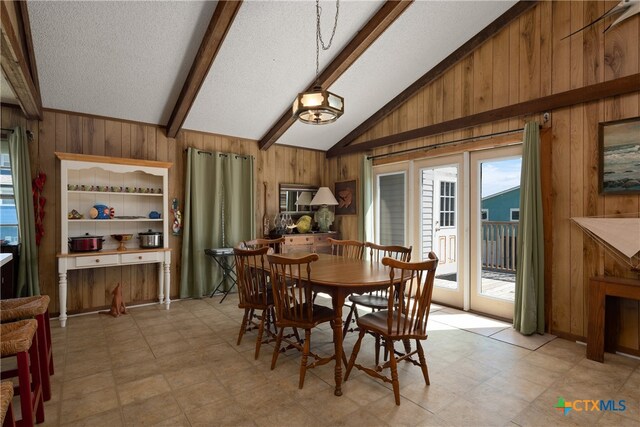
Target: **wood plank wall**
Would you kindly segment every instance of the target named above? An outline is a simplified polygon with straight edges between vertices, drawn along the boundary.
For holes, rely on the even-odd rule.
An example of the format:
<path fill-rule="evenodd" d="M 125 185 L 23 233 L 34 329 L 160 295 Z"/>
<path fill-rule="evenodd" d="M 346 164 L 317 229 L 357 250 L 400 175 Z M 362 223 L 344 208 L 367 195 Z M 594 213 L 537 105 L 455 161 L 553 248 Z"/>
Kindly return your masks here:
<path fill-rule="evenodd" d="M 595 19 L 615 5 L 618 1 L 544 1 L 523 15 L 409 100 L 400 108 L 356 141 L 360 142 L 508 105 L 637 73 L 639 69 L 640 16 L 636 16 L 603 34 L 603 29 L 612 22 L 607 19 L 569 38 L 564 37 Z M 552 268 L 553 297 L 551 331 L 567 337 L 584 340 L 587 333 L 587 295 L 588 277 L 600 274 L 625 277 L 639 277 L 607 254 L 568 219 L 573 216 L 626 213 L 637 214 L 640 210 L 640 196 L 599 196 L 597 185 L 597 162 L 598 122 L 639 116 L 640 94 L 633 93 L 551 111 L 551 121 L 543 126 L 552 128 L 553 244 L 554 261 Z M 539 114 L 484 124 L 473 128 L 376 149 L 373 154 L 380 154 L 472 136 L 522 128 L 526 121 L 535 119 L 543 123 Z M 640 312 L 638 302 L 624 299 L 621 309 L 619 348 L 639 354 L 640 349 Z M 347 155 L 329 161 L 327 182 L 359 178 L 361 155 Z M 357 238 L 357 217 L 341 216 L 336 221 L 344 238 Z M 390 162 L 392 158 L 376 162 Z"/>
<path fill-rule="evenodd" d="M 231 152 L 255 157 L 256 175 L 256 228 L 258 235 L 262 233 L 262 218 L 265 208 L 263 201 L 263 182 L 267 182 L 267 213 L 272 219 L 278 208 L 278 183 L 293 183 L 321 186 L 325 161 L 323 152 L 274 145 L 269 151 L 259 151 L 256 141 L 190 131 L 182 131 L 176 139 L 167 138 L 164 128 L 145 124 L 45 109 L 43 121 L 28 121 L 19 109 L 3 105 L 1 111 L 2 128 L 22 126 L 34 132 L 34 140 L 29 144 L 33 175 L 38 169 L 48 174 L 43 196 L 48 200 L 45 207 L 45 234 L 39 248 L 40 285 L 42 293 L 50 296 L 52 300 L 51 313 L 59 312 L 56 254 L 60 249 L 60 216 L 59 163 L 53 153 L 57 151 L 172 162 L 173 166 L 169 172 L 169 198 L 177 197 L 184 209 L 184 176 L 186 165 L 185 147 L 194 147 L 207 151 Z M 136 266 L 69 271 L 68 308 L 69 313 L 92 310 L 108 306 L 111 300 L 110 292 L 119 282 L 123 283 L 125 302 L 134 303 L 157 300 L 157 275 L 155 265 Z M 171 282 L 171 298 L 178 298 L 181 266 L 181 237 L 169 236 L 172 253 Z"/>

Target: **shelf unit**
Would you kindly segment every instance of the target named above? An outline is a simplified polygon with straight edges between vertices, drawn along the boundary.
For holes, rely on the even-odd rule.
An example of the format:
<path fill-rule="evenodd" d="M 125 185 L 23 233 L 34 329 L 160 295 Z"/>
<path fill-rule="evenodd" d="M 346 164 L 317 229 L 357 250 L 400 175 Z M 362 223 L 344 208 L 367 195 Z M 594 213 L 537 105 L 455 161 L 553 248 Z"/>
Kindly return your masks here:
<path fill-rule="evenodd" d="M 58 266 L 60 298 L 60 321 L 63 328 L 66 324 L 67 270 L 149 263 L 157 263 L 159 278 L 158 302 L 166 304 L 168 310 L 170 302 L 170 263 L 171 255 L 168 243 L 169 224 L 168 173 L 172 163 L 56 152 L 56 157 L 60 159 L 61 217 L 61 246 L 58 255 Z M 136 239 L 127 242 L 127 251 L 116 251 L 120 243 L 110 236 L 116 234 L 137 234 L 150 230 L 163 232 L 163 248 L 139 250 Z M 87 234 L 104 237 L 103 250 L 94 252 L 74 253 L 69 251 L 68 239 Z M 89 213 L 93 205 L 103 205 L 114 209 L 116 215 L 110 219 L 91 219 Z M 101 187 L 144 188 L 148 192 L 105 191 L 69 189 L 81 186 Z M 77 211 L 85 217 L 81 219 L 68 219 L 68 213 L 73 210 Z M 149 218 L 149 214 L 154 211 L 160 213 L 160 219 Z"/>

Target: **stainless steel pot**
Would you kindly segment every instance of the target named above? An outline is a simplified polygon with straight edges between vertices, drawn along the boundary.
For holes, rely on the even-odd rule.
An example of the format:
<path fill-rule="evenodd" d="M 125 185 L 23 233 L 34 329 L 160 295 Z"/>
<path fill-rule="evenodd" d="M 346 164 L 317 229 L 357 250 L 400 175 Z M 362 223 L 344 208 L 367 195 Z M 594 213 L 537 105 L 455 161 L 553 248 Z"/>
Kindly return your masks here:
<path fill-rule="evenodd" d="M 68 240 L 69 250 L 72 252 L 83 252 L 98 251 L 102 249 L 102 244 L 104 241 L 103 236 L 92 236 L 87 233 L 86 232 L 85 236 L 74 237 L 70 237 Z"/>
<path fill-rule="evenodd" d="M 150 248 L 163 248 L 163 234 L 160 232 L 155 232 L 149 229 L 148 232 L 139 233 L 140 247 L 145 249 Z"/>

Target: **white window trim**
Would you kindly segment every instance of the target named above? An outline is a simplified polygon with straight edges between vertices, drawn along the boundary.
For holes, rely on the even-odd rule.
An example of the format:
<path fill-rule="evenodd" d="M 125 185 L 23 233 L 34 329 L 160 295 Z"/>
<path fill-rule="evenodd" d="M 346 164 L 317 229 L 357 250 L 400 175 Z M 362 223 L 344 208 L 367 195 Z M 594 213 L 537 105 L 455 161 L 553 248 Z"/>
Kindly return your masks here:
<path fill-rule="evenodd" d="M 488 221 L 489 219 L 489 209 L 484 208 L 482 209 L 481 210 L 481 216 L 480 216 L 482 221 Z M 484 220 L 482 217 L 482 213 L 486 213 L 486 217 Z"/>
<path fill-rule="evenodd" d="M 510 208 L 510 221 L 513 222 L 517 222 L 519 221 L 519 217 L 520 209 L 518 208 Z M 518 212 L 518 219 L 516 220 L 513 219 L 513 214 L 514 212 Z"/>

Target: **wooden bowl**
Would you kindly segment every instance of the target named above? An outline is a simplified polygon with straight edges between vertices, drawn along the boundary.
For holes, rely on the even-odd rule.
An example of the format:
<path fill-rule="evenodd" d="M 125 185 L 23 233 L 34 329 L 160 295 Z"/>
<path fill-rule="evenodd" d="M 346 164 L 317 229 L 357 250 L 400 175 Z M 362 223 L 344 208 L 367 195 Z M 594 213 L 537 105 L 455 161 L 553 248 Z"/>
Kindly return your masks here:
<path fill-rule="evenodd" d="M 121 243 L 117 249 L 119 251 L 125 251 L 126 249 L 124 242 L 130 240 L 133 236 L 133 234 L 113 234 L 110 236 Z"/>

